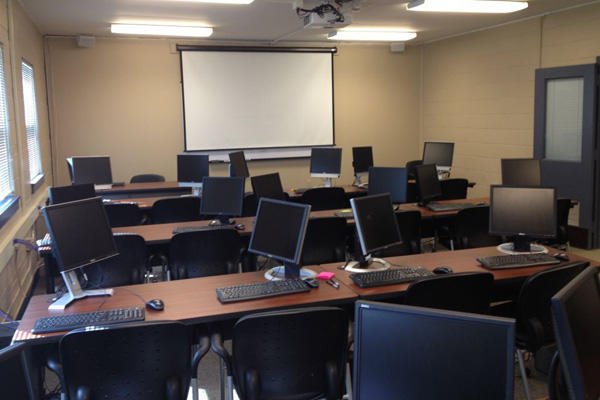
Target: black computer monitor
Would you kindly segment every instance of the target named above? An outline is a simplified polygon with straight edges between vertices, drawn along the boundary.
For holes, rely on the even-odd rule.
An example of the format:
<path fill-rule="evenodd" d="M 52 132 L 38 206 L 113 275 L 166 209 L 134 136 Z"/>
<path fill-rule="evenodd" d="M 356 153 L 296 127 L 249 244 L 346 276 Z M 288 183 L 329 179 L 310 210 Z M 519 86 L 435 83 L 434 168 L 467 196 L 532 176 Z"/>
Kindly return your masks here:
<path fill-rule="evenodd" d="M 572 400 L 600 399 L 600 334 L 600 283 L 599 271 L 597 267 L 588 267 L 555 295 L 551 300 L 552 313 L 554 321 L 554 327 L 562 368 Z"/>
<path fill-rule="evenodd" d="M 350 199 L 351 206 L 356 229 L 356 235 L 358 247 L 356 253 L 356 261 L 347 265 L 346 270 L 354 272 L 362 272 L 369 270 L 387 269 L 390 265 L 384 260 L 370 257 L 373 252 L 379 251 L 402 243 L 400 232 L 389 193 L 360 197 Z"/>
<path fill-rule="evenodd" d="M 509 186 L 541 186 L 541 175 L 540 160 L 536 159 L 501 159 L 501 165 L 502 185 Z"/>
<path fill-rule="evenodd" d="M 419 202 L 421 205 L 425 205 L 436 198 L 440 197 L 442 194 L 441 186 L 435 164 L 423 164 L 415 167 L 415 175 L 419 198 Z"/>
<path fill-rule="evenodd" d="M 352 147 L 353 160 L 352 164 L 353 166 L 355 178 L 354 185 L 362 185 L 361 178 L 361 174 L 369 172 L 369 168 L 373 167 L 373 155 L 371 146 L 363 146 L 359 147 Z"/>
<path fill-rule="evenodd" d="M 48 206 L 42 209 L 42 213 L 52 240 L 53 248 L 59 269 L 69 292 L 50 305 L 49 309 L 63 309 L 72 301 L 79 298 L 96 295 L 112 295 L 112 289 L 104 290 L 82 291 L 75 270 L 79 268 L 102 260 L 117 255 L 117 251 L 107 216 L 100 196 L 92 198 Z"/>
<path fill-rule="evenodd" d="M 191 154 L 179 154 L 177 157 L 177 179 L 180 186 L 185 187 L 191 187 L 195 195 L 200 195 L 200 190 L 202 186 L 202 181 L 204 177 L 209 176 L 209 155 Z"/>
<path fill-rule="evenodd" d="M 490 205 L 490 219 L 489 232 L 493 235 L 508 236 L 513 237 L 513 243 L 501 245 L 501 249 L 508 251 L 531 252 L 530 242 L 535 239 L 555 238 L 557 230 L 556 196 L 554 188 L 526 187 L 498 186 L 491 186 Z"/>
<path fill-rule="evenodd" d="M 88 157 L 71 157 L 70 160 L 73 171 L 73 184 L 80 184 L 91 183 L 97 185 L 109 185 L 113 183 L 111 168 L 110 157 L 106 156 L 92 156 Z"/>
<path fill-rule="evenodd" d="M 250 176 L 248 168 L 245 157 L 244 151 L 233 152 L 229 153 L 229 158 L 230 162 L 229 169 L 229 173 L 231 177 L 248 177 Z"/>
<path fill-rule="evenodd" d="M 454 143 L 446 142 L 425 142 L 423 152 L 423 156 L 422 158 L 423 164 L 435 164 L 438 170 L 443 171 L 449 171 L 452 165 L 454 147 Z"/>
<path fill-rule="evenodd" d="M 417 400 L 428 399 L 441 399 L 456 400 L 469 399 L 504 400 L 513 399 L 514 349 L 514 320 L 482 315 L 417 307 L 364 301 L 357 301 L 355 307 L 354 342 L 353 396 L 354 400 L 395 399 Z"/>
<path fill-rule="evenodd" d="M 242 215 L 245 177 L 205 177 L 203 180 L 203 187 L 201 205 L 201 213 L 205 215 L 217 216 L 218 220 L 211 222 L 212 225 L 219 224 L 232 224 L 235 222 L 229 218 Z"/>
<path fill-rule="evenodd" d="M 280 178 L 279 173 L 273 173 L 269 174 L 261 175 L 251 177 L 251 182 L 254 193 L 257 199 L 263 198 L 268 198 L 280 200 L 284 200 L 286 199 L 285 195 Z"/>
<path fill-rule="evenodd" d="M 248 248 L 249 252 L 271 258 L 283 263 L 283 266 L 272 268 L 265 276 L 271 279 L 310 277 L 316 275 L 311 271 L 300 267 L 304 239 L 311 206 L 307 205 L 276 200 L 262 197 L 259 202 L 253 231 Z"/>
<path fill-rule="evenodd" d="M 391 197 L 393 203 L 406 203 L 407 185 L 407 172 L 406 168 L 382 167 L 371 167 L 369 170 L 369 181 L 368 194 L 371 195 L 385 193 L 390 193 Z"/>
<path fill-rule="evenodd" d="M 332 186 L 332 178 L 340 178 L 341 166 L 342 148 L 312 148 L 311 152 L 310 171 L 311 177 L 320 178 L 324 178 L 324 184 L 327 188 Z"/>
<path fill-rule="evenodd" d="M 93 184 L 90 183 L 86 184 L 75 184 L 67 186 L 53 186 L 48 188 L 48 194 L 49 204 L 58 204 L 78 200 L 95 197 L 96 193 Z"/>

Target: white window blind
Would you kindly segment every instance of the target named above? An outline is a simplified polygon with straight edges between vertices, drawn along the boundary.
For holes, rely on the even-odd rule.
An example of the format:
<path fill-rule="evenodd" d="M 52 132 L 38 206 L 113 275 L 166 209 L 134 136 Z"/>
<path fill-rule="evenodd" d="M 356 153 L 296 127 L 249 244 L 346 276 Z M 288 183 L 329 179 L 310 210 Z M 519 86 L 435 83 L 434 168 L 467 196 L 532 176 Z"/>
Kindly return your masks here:
<path fill-rule="evenodd" d="M 30 181 L 34 181 L 36 177 L 42 174 L 41 158 L 39 140 L 39 133 L 36 102 L 33 67 L 26 62 L 22 62 L 22 75 L 23 87 L 24 109 L 27 141 L 29 173 Z"/>
<path fill-rule="evenodd" d="M 4 70 L 4 60 L 3 49 L 0 45 L 0 203 L 14 191 L 10 154 L 9 129 L 8 114 L 6 94 L 6 88 Z"/>

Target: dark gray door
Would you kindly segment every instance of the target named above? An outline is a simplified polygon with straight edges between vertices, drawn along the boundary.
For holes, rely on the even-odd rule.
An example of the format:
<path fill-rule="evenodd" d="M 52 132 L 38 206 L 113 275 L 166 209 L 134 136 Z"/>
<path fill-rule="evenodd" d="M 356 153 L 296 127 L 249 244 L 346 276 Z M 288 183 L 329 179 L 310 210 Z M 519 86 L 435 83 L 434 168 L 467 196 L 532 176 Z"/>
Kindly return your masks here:
<path fill-rule="evenodd" d="M 579 201 L 579 206 L 572 211 L 573 224 L 580 227 L 579 231 L 585 234 L 588 247 L 598 247 L 599 235 L 597 216 L 598 204 L 597 146 L 598 128 L 597 122 L 598 108 L 597 98 L 598 78 L 598 68 L 596 64 L 537 69 L 535 79 L 534 150 L 534 158 L 542 158 L 542 185 L 556 187 L 558 197 L 567 197 Z"/>

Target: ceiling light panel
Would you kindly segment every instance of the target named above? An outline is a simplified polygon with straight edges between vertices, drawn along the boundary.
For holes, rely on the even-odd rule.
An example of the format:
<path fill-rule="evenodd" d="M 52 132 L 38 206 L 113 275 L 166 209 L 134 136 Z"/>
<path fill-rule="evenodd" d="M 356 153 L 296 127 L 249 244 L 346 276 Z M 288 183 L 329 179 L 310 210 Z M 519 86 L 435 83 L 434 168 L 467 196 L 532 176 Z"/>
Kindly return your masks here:
<path fill-rule="evenodd" d="M 213 28 L 209 27 L 191 26 L 159 25 L 133 24 L 111 24 L 111 32 L 118 34 L 146 35 L 157 36 L 189 37 L 207 37 L 211 36 L 213 32 Z"/>
<path fill-rule="evenodd" d="M 519 11 L 528 7 L 528 3 L 524 1 L 506 1 L 484 0 L 416 0 L 408 3 L 406 8 L 410 11 L 435 12 L 475 13 L 509 13 Z"/>
<path fill-rule="evenodd" d="M 414 32 L 395 30 L 360 29 L 357 28 L 353 29 L 347 29 L 339 30 L 332 35 L 328 37 L 331 40 L 354 41 L 381 41 L 400 42 L 413 39 L 418 35 Z"/>

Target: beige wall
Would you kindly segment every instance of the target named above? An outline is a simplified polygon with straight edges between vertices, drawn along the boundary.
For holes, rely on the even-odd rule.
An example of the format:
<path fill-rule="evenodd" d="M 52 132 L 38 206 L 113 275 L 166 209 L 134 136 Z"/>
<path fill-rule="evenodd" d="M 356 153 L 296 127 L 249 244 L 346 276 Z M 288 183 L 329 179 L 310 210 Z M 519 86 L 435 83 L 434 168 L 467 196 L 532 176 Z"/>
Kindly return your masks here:
<path fill-rule="evenodd" d="M 175 155 L 183 150 L 182 116 L 179 55 L 174 50 L 174 43 L 168 40 L 118 39 L 99 39 L 91 49 L 78 48 L 72 38 L 49 38 L 47 42 L 50 101 L 53 111 L 52 125 L 55 175 L 59 184 L 69 183 L 64 158 L 73 155 L 107 154 L 111 156 L 114 179 L 126 181 L 135 173 L 154 172 L 165 175 L 169 181 L 176 178 Z M 411 49 L 403 54 L 391 54 L 387 46 L 343 46 L 334 58 L 336 143 L 344 148 L 342 182 L 352 182 L 351 146 L 373 144 L 376 163 L 383 165 L 400 165 L 416 156 L 418 147 L 417 136 L 418 129 L 419 95 L 420 49 Z M 293 187 L 309 185 L 308 160 L 251 161 L 249 168 L 252 175 L 280 171 L 285 186 Z M 211 173 L 217 175 L 226 174 L 225 165 L 216 165 Z"/>
<path fill-rule="evenodd" d="M 0 5 L 0 40 L 4 57 L 8 107 L 12 163 L 15 193 L 20 197 L 18 212 L 0 230 L 0 309 L 15 318 L 29 290 L 39 261 L 37 255 L 20 246 L 13 246 L 12 242 L 14 238 L 35 239 L 34 226 L 39 214 L 38 207 L 45 199 L 47 184 L 51 183 L 52 175 L 50 164 L 50 143 L 48 125 L 48 112 L 46 100 L 46 86 L 44 70 L 44 53 L 43 38 L 28 18 L 16 0 L 1 0 Z M 23 100 L 21 78 L 21 62 L 23 58 L 34 67 L 40 143 L 45 183 L 33 193 L 29 181 L 23 110 Z"/>

